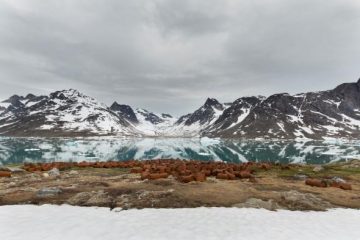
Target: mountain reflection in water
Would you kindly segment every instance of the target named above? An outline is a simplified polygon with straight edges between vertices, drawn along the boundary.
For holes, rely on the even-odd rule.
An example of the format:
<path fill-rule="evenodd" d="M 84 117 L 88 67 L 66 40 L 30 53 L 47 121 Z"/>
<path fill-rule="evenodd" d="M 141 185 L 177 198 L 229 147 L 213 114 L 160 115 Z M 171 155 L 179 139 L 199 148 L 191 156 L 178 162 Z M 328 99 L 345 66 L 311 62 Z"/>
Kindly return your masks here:
<path fill-rule="evenodd" d="M 309 141 L 305 142 L 289 141 L 268 141 L 216 139 L 202 138 L 131 138 L 127 139 L 109 138 L 89 138 L 81 139 L 59 138 L 0 138 L 0 164 L 10 164 L 26 162 L 77 161 L 94 161 L 121 160 L 139 159 L 137 160 L 150 159 L 167 158 L 192 159 L 210 161 L 217 161 L 222 160 L 228 162 L 265 161 L 288 163 L 303 163 L 320 164 L 345 159 L 358 158 L 360 154 L 360 142 L 345 142 L 335 141 L 329 142 L 323 141 Z"/>

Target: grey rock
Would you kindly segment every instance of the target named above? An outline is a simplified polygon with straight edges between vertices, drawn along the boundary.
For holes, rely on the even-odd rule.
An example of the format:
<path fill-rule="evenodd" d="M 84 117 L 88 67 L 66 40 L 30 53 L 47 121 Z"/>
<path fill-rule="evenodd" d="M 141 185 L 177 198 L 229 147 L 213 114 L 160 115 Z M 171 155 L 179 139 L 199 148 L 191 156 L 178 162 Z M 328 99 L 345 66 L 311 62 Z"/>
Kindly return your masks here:
<path fill-rule="evenodd" d="M 324 170 L 324 167 L 320 165 L 316 166 L 315 166 L 312 171 L 315 172 L 319 172 Z"/>
<path fill-rule="evenodd" d="M 77 206 L 85 205 L 86 202 L 92 197 L 93 193 L 89 192 L 80 192 L 75 195 L 67 200 L 67 203 L 71 205 L 79 205 Z"/>
<path fill-rule="evenodd" d="M 260 209 L 261 208 L 274 211 L 275 210 L 283 208 L 273 200 L 271 199 L 267 201 L 265 201 L 261 199 L 253 198 L 249 198 L 246 202 L 242 203 L 238 203 L 233 205 L 232 207 L 241 208 L 256 208 Z"/>
<path fill-rule="evenodd" d="M 11 172 L 16 174 L 17 173 L 23 173 L 27 172 L 23 169 L 18 167 L 10 167 L 8 168 Z"/>
<path fill-rule="evenodd" d="M 72 170 L 68 173 L 71 175 L 78 175 L 79 173 L 79 172 L 75 170 Z"/>
<path fill-rule="evenodd" d="M 55 196 L 63 192 L 62 191 L 60 188 L 56 187 L 49 187 L 47 188 L 43 188 L 37 192 L 37 197 L 48 197 Z"/>
<path fill-rule="evenodd" d="M 49 171 L 48 172 L 49 176 L 52 177 L 56 177 L 60 176 L 60 172 L 58 168 L 54 168 Z"/>
<path fill-rule="evenodd" d="M 86 203 L 86 205 L 91 206 L 108 206 L 111 204 L 112 200 L 112 199 L 108 194 L 101 190 L 94 193 Z"/>
<path fill-rule="evenodd" d="M 335 206 L 328 202 L 320 198 L 313 194 L 309 193 L 303 193 L 293 190 L 285 192 L 281 192 L 281 199 L 279 203 L 280 204 L 288 209 L 293 210 L 313 210 L 324 211 L 330 208 L 334 208 Z"/>
<path fill-rule="evenodd" d="M 297 174 L 292 177 L 296 180 L 305 180 L 309 177 L 307 175 L 301 174 Z"/>
<path fill-rule="evenodd" d="M 108 206 L 112 203 L 113 199 L 105 192 L 101 190 L 100 191 L 86 192 L 82 192 L 78 193 L 72 197 L 67 200 L 67 203 L 71 205 L 84 206 Z"/>
<path fill-rule="evenodd" d="M 339 177 L 336 176 L 331 179 L 331 180 L 337 183 L 345 183 L 347 182 L 343 179 Z"/>

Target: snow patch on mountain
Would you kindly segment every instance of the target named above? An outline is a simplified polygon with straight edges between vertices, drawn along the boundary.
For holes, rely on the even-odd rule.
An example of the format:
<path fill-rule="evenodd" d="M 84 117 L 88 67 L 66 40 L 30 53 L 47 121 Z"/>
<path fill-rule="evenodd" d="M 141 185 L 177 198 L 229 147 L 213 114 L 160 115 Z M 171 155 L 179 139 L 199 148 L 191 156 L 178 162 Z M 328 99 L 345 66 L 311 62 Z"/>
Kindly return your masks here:
<path fill-rule="evenodd" d="M 138 120 L 138 123 L 134 124 L 134 126 L 137 130 L 145 135 L 150 136 L 166 136 L 167 134 L 173 126 L 177 119 L 168 114 L 158 114 L 147 111 L 148 110 L 138 108 L 135 112 L 136 116 Z"/>

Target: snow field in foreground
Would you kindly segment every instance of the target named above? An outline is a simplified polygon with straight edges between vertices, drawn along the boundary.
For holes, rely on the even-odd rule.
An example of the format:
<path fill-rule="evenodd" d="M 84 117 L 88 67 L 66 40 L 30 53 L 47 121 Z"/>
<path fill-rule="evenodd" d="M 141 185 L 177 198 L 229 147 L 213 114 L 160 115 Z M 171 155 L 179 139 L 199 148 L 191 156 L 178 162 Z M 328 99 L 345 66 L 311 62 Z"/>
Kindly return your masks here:
<path fill-rule="evenodd" d="M 311 212 L 289 211 L 283 210 L 275 212 L 259 209 L 217 208 L 171 209 L 150 209 L 119 211 L 121 212 L 111 211 L 107 208 L 87 208 L 64 205 L 60 206 L 50 205 L 37 206 L 29 205 L 18 205 L 14 206 L 0 206 L 0 221 L 1 239 L 8 240 L 36 240 L 40 239 L 59 240 L 67 240 L 71 239 L 82 240 L 100 239 L 104 240 L 113 239 L 154 239 L 158 240 L 165 239 L 204 239 L 208 240 L 215 239 L 249 239 L 253 240 L 262 239 L 304 239 L 308 240 L 317 239 L 336 240 L 352 239 L 356 240 L 360 239 L 360 210 L 344 209 L 335 209 L 324 212 Z"/>

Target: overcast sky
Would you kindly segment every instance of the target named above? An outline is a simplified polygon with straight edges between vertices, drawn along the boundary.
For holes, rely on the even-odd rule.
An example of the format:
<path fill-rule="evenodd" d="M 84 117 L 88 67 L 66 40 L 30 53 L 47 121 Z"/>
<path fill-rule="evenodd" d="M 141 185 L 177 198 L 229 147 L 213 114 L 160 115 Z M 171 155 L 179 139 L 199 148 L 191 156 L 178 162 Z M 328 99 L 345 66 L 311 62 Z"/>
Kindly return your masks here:
<path fill-rule="evenodd" d="M 55 90 L 74 88 L 107 104 L 117 101 L 157 112 L 168 112 L 177 116 L 192 111 L 203 103 L 207 97 L 214 97 L 223 102 L 232 101 L 241 96 L 256 95 L 268 95 L 280 92 L 294 93 L 330 89 L 343 82 L 355 82 L 360 76 L 360 0 L 164 0 L 0 0 L 0 98 L 4 99 L 13 94 L 46 94 Z"/>

